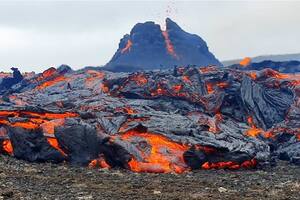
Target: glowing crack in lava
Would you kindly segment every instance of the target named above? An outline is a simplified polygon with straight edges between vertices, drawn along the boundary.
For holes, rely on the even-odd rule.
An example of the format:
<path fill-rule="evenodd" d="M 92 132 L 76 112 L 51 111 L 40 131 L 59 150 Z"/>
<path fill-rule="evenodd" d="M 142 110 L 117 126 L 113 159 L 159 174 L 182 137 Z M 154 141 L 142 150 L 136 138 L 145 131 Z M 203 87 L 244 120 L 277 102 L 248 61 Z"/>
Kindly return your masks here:
<path fill-rule="evenodd" d="M 251 128 L 246 131 L 246 135 L 254 137 L 256 137 L 260 134 L 265 132 L 261 129 L 256 127 L 256 126 L 253 121 L 253 117 L 251 116 L 250 115 L 247 119 L 248 124 Z"/>
<path fill-rule="evenodd" d="M 255 159 L 251 159 L 253 160 L 245 161 L 241 164 L 235 163 L 237 162 L 230 161 L 222 162 L 212 163 L 206 162 L 200 167 L 203 169 L 233 169 L 248 168 L 252 168 L 256 166 L 257 165 L 257 161 Z"/>
<path fill-rule="evenodd" d="M 131 40 L 129 39 L 128 38 L 126 46 L 121 50 L 122 55 L 123 54 L 130 51 L 131 48 L 133 44 Z"/>
<path fill-rule="evenodd" d="M 134 131 L 129 131 L 121 135 L 122 140 L 130 141 L 134 141 L 138 138 L 143 140 L 146 142 L 140 141 L 138 147 L 141 152 L 142 156 L 142 160 L 140 160 L 133 158 L 128 164 L 131 170 L 135 172 L 144 172 L 165 173 L 172 172 L 181 173 L 187 170 L 188 168 L 183 159 L 183 154 L 189 147 L 172 141 L 165 137 L 164 136 L 146 132 L 147 133 L 141 133 Z M 147 151 L 148 143 L 150 146 L 150 151 Z"/>
<path fill-rule="evenodd" d="M 166 31 L 162 31 L 162 34 L 165 40 L 166 48 L 168 53 L 176 59 L 179 59 L 178 55 L 176 53 L 173 45 L 170 39 L 169 40 L 169 35 L 167 29 Z"/>
<path fill-rule="evenodd" d="M 65 118 L 72 117 L 77 117 L 79 114 L 69 112 L 61 113 L 41 113 L 26 111 L 0 111 L 0 125 L 6 125 L 12 127 L 20 127 L 26 129 L 36 129 L 40 127 L 42 128 L 44 134 L 47 138 L 48 143 L 54 148 L 61 152 L 62 155 L 66 155 L 60 148 L 57 140 L 54 135 L 54 131 L 55 127 L 64 125 L 65 121 Z M 13 153 L 13 147 L 10 140 L 7 139 L 2 142 L 2 148 L 5 153 L 12 155 Z M 9 117 L 18 118 L 26 117 L 27 119 L 26 121 L 14 122 L 10 122 L 8 119 Z"/>
<path fill-rule="evenodd" d="M 56 84 L 67 80 L 67 78 L 63 76 L 57 76 L 59 77 L 55 77 L 54 79 L 44 82 L 36 87 L 37 90 L 41 90 L 51 86 L 56 85 Z"/>

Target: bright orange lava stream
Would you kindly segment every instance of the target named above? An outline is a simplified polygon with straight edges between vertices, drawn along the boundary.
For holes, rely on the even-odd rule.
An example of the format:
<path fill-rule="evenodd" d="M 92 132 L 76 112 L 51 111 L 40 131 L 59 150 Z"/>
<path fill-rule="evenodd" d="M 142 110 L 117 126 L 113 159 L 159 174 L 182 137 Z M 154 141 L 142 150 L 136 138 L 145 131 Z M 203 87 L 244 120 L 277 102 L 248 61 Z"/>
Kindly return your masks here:
<path fill-rule="evenodd" d="M 63 155 L 66 156 L 66 154 L 60 147 L 58 142 L 56 138 L 48 137 L 47 140 L 50 145 L 57 150 Z"/>
<path fill-rule="evenodd" d="M 45 89 L 46 88 L 54 85 L 60 82 L 67 80 L 67 78 L 62 75 L 62 76 L 55 77 L 54 79 L 44 82 L 36 87 L 36 89 L 41 90 L 41 89 Z"/>
<path fill-rule="evenodd" d="M 129 131 L 120 136 L 124 140 L 131 140 L 138 137 L 143 139 L 147 141 L 147 143 L 151 145 L 151 151 L 148 153 L 143 152 L 143 161 L 139 161 L 134 158 L 128 163 L 131 170 L 137 172 L 144 172 L 165 173 L 172 172 L 181 173 L 187 170 L 187 167 L 183 159 L 183 154 L 189 147 L 172 141 L 165 137 L 164 136 L 150 133 L 141 133 L 134 131 Z"/>
<path fill-rule="evenodd" d="M 121 52 L 122 54 L 126 52 L 130 51 L 131 48 L 133 44 L 131 40 L 129 39 L 128 38 L 126 46 L 121 50 Z"/>
<path fill-rule="evenodd" d="M 169 35 L 167 31 L 162 31 L 162 34 L 165 40 L 167 51 L 168 53 L 174 57 L 174 58 L 179 59 L 179 58 L 174 49 L 174 47 L 170 39 L 169 40 Z"/>

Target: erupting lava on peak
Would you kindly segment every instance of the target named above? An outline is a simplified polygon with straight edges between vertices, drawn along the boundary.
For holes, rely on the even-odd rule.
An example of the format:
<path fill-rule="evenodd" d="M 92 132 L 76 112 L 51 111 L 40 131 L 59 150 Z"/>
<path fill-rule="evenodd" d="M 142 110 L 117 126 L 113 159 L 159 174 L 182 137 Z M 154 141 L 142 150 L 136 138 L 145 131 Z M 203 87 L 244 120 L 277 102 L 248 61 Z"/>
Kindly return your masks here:
<path fill-rule="evenodd" d="M 121 51 L 122 54 L 126 52 L 130 51 L 131 47 L 132 47 L 132 43 L 130 39 L 129 38 L 126 45 Z"/>
<path fill-rule="evenodd" d="M 166 26 L 164 30 L 160 25 L 153 22 L 137 23 L 132 29 L 129 34 L 127 34 L 120 40 L 119 47 L 113 57 L 106 65 L 104 69 L 115 72 L 133 72 L 139 70 L 168 69 L 172 68 L 176 65 L 181 66 L 191 65 L 204 66 L 213 65 L 220 66 L 222 65 L 209 50 L 205 41 L 200 37 L 194 34 L 191 34 L 185 31 L 173 21 L 171 19 L 167 18 L 165 22 Z"/>
<path fill-rule="evenodd" d="M 179 58 L 174 49 L 174 47 L 169 37 L 168 30 L 164 31 L 162 31 L 162 35 L 163 35 L 165 40 L 167 52 L 172 56 L 177 59 L 179 59 Z"/>
<path fill-rule="evenodd" d="M 246 66 L 248 66 L 251 62 L 251 58 L 249 57 L 245 57 L 242 61 L 241 60 L 239 64 L 245 67 Z"/>

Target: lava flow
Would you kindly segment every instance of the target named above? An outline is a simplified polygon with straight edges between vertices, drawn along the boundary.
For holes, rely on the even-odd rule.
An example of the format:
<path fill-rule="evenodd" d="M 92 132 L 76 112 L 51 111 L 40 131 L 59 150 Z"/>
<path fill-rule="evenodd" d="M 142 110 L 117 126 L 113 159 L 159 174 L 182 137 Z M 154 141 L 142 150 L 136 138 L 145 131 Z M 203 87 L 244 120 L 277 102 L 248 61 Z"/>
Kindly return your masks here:
<path fill-rule="evenodd" d="M 142 160 L 137 160 L 136 158 L 132 158 L 132 159 L 128 164 L 131 170 L 137 172 L 146 172 L 165 173 L 172 172 L 181 173 L 187 170 L 188 168 L 183 159 L 183 154 L 189 147 L 175 142 L 174 142 L 163 136 L 151 133 L 141 133 L 134 131 L 129 131 L 121 135 L 121 139 L 127 141 L 133 141 L 139 138 L 143 140 L 138 143 L 138 147 L 141 152 L 142 156 Z"/>
<path fill-rule="evenodd" d="M 61 126 L 65 123 L 65 118 L 72 117 L 77 117 L 79 114 L 69 112 L 63 113 L 42 113 L 27 111 L 20 111 L 14 110 L 16 111 L 0 111 L 0 125 L 4 125 L 12 127 L 20 127 L 26 129 L 38 129 L 40 126 L 42 129 L 44 134 L 47 138 L 48 143 L 53 147 L 62 153 L 62 155 L 66 155 L 59 146 L 58 142 L 54 135 L 54 131 L 55 127 Z M 2 148 L 5 153 L 12 155 L 13 153 L 13 146 L 9 139 L 5 139 L 2 143 Z M 26 121 L 21 121 L 11 122 L 8 118 L 23 118 L 26 117 Z"/>
<path fill-rule="evenodd" d="M 128 50 L 129 52 L 133 44 L 129 38 L 127 41 L 127 42 L 126 46 L 121 50 L 122 55 L 123 54 L 127 52 Z"/>
<path fill-rule="evenodd" d="M 253 117 L 251 116 L 250 115 L 247 119 L 248 124 L 251 128 L 246 131 L 246 135 L 254 137 L 256 137 L 260 134 L 265 132 L 261 129 L 256 127 L 256 126 L 253 121 Z"/>
<path fill-rule="evenodd" d="M 176 53 L 173 45 L 169 37 L 168 31 L 166 30 L 167 31 L 162 31 L 162 34 L 165 40 L 166 48 L 168 53 L 172 56 L 177 59 L 179 59 L 178 55 Z"/>

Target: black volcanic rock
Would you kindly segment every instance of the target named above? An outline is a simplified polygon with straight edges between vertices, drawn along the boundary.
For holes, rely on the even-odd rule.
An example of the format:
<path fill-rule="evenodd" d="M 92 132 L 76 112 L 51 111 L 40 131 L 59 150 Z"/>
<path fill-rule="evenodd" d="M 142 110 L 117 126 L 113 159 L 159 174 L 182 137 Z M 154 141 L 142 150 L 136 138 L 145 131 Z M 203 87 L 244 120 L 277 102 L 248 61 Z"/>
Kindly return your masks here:
<path fill-rule="evenodd" d="M 220 66 L 220 63 L 209 50 L 205 41 L 197 35 L 188 33 L 183 30 L 174 22 L 168 18 L 166 20 L 166 31 L 162 31 L 160 25 L 151 22 L 139 23 L 134 26 L 129 35 L 127 34 L 120 40 L 119 47 L 117 51 L 109 62 L 104 68 L 111 71 L 129 71 L 146 70 L 171 68 L 175 65 L 195 65 L 199 66 L 216 65 Z"/>
<path fill-rule="evenodd" d="M 8 90 L 14 85 L 22 81 L 23 80 L 23 76 L 22 75 L 18 69 L 19 68 L 16 68 L 12 67 L 11 69 L 13 72 L 13 77 L 8 77 L 3 79 L 1 83 L 0 81 L 0 94 L 5 91 Z"/>

